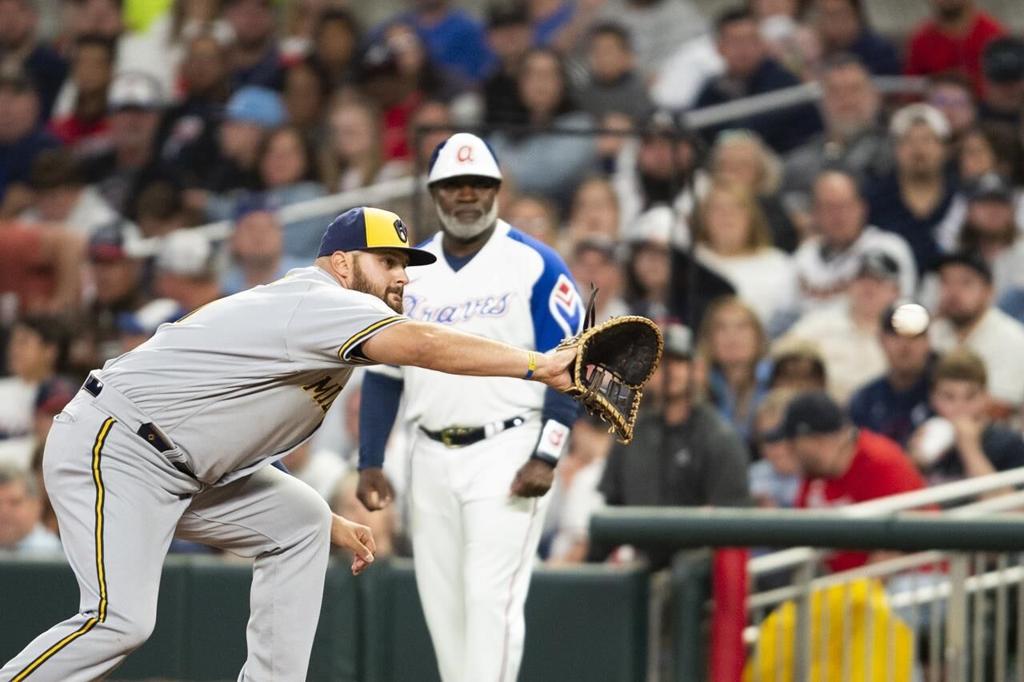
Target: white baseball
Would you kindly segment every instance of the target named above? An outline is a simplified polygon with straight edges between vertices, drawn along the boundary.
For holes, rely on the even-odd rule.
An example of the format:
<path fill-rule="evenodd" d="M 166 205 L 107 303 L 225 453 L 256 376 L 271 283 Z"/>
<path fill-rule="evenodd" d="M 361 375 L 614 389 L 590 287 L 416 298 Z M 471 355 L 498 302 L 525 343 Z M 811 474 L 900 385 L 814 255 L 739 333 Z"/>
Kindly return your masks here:
<path fill-rule="evenodd" d="M 917 336 L 924 332 L 927 328 L 930 321 L 930 316 L 927 310 L 921 305 L 914 303 L 906 303 L 896 308 L 892 316 L 892 325 L 896 332 L 904 336 Z"/>

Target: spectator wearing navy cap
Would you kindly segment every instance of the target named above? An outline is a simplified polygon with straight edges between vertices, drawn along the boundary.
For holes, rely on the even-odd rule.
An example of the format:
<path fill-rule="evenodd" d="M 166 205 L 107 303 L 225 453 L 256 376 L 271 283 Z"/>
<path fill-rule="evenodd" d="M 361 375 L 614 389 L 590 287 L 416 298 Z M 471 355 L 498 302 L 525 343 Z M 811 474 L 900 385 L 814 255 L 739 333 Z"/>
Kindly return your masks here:
<path fill-rule="evenodd" d="M 985 85 L 980 108 L 981 119 L 1007 124 L 1015 128 L 1024 123 L 1024 66 L 1024 38 L 1016 37 L 1002 37 L 988 43 L 982 55 L 982 70 Z"/>
<path fill-rule="evenodd" d="M 88 156 L 84 162 L 84 171 L 87 179 L 96 184 L 101 195 L 119 214 L 125 212 L 133 185 L 140 174 L 159 163 L 157 152 L 157 134 L 165 102 L 164 95 L 158 82 L 151 76 L 142 72 L 126 71 L 118 75 L 111 85 L 108 100 L 111 149 Z"/>
<path fill-rule="evenodd" d="M 778 430 L 779 436 L 787 440 L 805 475 L 796 503 L 797 508 L 818 509 L 839 507 L 924 488 L 924 482 L 907 455 L 896 443 L 871 431 L 853 426 L 836 403 L 824 392 L 808 392 L 799 394 L 791 400 Z M 870 557 L 867 552 L 844 551 L 835 553 L 825 562 L 833 572 L 851 569 L 869 563 Z"/>
<path fill-rule="evenodd" d="M 18 66 L 0 66 L 0 212 L 9 215 L 19 212 L 28 206 L 31 197 L 27 185 L 32 162 L 38 154 L 45 150 L 59 145 L 59 141 L 39 125 L 40 100 L 36 87 L 27 73 Z"/>
<path fill-rule="evenodd" d="M 990 266 L 979 254 L 968 252 L 959 252 L 944 256 L 935 262 L 934 268 L 938 273 L 939 284 L 938 319 L 931 325 L 931 341 L 936 351 L 944 353 L 962 346 L 972 350 L 981 357 L 986 366 L 994 416 L 1005 417 L 1016 412 L 1024 401 L 1024 355 L 1019 351 L 1024 345 L 1024 326 L 994 306 L 993 274 Z"/>
<path fill-rule="evenodd" d="M 220 286 L 226 296 L 259 285 L 269 283 L 284 276 L 290 269 L 307 266 L 309 258 L 301 258 L 285 252 L 286 236 L 273 206 L 264 202 L 258 196 L 239 204 L 234 220 L 234 229 L 230 242 L 232 264 L 221 277 Z M 315 254 L 317 246 L 313 246 L 306 254 Z"/>
<path fill-rule="evenodd" d="M 967 201 L 967 214 L 956 243 L 956 249 L 977 252 L 992 268 L 994 294 L 998 299 L 1011 289 L 1024 287 L 1024 242 L 1020 238 L 1024 225 L 1018 224 L 1012 184 L 1005 178 L 995 173 L 988 173 L 979 177 L 966 186 L 964 193 Z"/>
<path fill-rule="evenodd" d="M 905 447 L 914 431 L 930 416 L 929 395 L 931 385 L 930 373 L 934 358 L 926 326 L 919 334 L 911 335 L 898 332 L 892 322 L 896 306 L 891 306 L 882 314 L 880 340 L 888 367 L 885 373 L 866 384 L 852 396 L 849 406 L 849 414 L 854 424 L 887 437 Z"/>

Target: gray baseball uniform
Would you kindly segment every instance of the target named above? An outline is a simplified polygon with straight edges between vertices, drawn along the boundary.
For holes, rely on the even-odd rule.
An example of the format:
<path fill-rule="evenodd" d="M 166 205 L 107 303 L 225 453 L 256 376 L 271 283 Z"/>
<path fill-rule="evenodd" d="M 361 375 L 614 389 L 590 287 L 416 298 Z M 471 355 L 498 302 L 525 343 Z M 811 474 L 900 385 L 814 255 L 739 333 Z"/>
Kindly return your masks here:
<path fill-rule="evenodd" d="M 86 681 L 103 677 L 147 639 L 154 625 L 162 562 L 173 535 L 208 544 L 255 559 L 247 640 L 249 653 L 239 680 L 304 680 L 322 597 L 331 522 L 328 507 L 310 487 L 269 465 L 313 434 L 356 365 L 369 362 L 359 352 L 361 343 L 391 325 L 405 320 L 376 297 L 346 289 L 316 266 L 291 271 L 284 279 L 211 303 L 178 322 L 162 326 L 152 339 L 97 371 L 55 421 L 45 449 L 44 476 L 60 525 L 64 548 L 81 588 L 80 612 L 41 635 L 0 670 L 0 680 Z"/>

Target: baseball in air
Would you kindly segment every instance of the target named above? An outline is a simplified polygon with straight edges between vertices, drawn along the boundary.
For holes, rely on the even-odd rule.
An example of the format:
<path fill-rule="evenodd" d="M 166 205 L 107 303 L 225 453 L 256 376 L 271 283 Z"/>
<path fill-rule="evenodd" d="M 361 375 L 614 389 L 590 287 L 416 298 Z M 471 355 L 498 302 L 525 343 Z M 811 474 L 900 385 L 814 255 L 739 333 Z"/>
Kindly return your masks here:
<path fill-rule="evenodd" d="M 918 336 L 926 330 L 930 321 L 930 315 L 924 307 L 915 303 L 907 303 L 897 307 L 892 314 L 892 326 L 897 333 L 903 336 Z"/>

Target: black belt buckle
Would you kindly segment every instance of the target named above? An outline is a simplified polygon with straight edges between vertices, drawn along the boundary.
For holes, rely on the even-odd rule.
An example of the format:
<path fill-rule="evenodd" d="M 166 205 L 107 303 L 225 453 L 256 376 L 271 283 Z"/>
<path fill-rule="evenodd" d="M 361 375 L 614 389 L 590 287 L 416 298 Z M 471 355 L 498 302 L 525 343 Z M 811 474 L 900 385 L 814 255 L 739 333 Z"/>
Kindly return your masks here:
<path fill-rule="evenodd" d="M 83 389 L 89 393 L 94 397 L 98 397 L 103 388 L 103 384 L 94 374 L 89 374 L 83 385 Z"/>
<path fill-rule="evenodd" d="M 467 427 L 448 427 L 439 432 L 440 437 L 439 440 L 447 447 L 453 447 L 471 444 L 483 438 L 483 429 Z"/>

